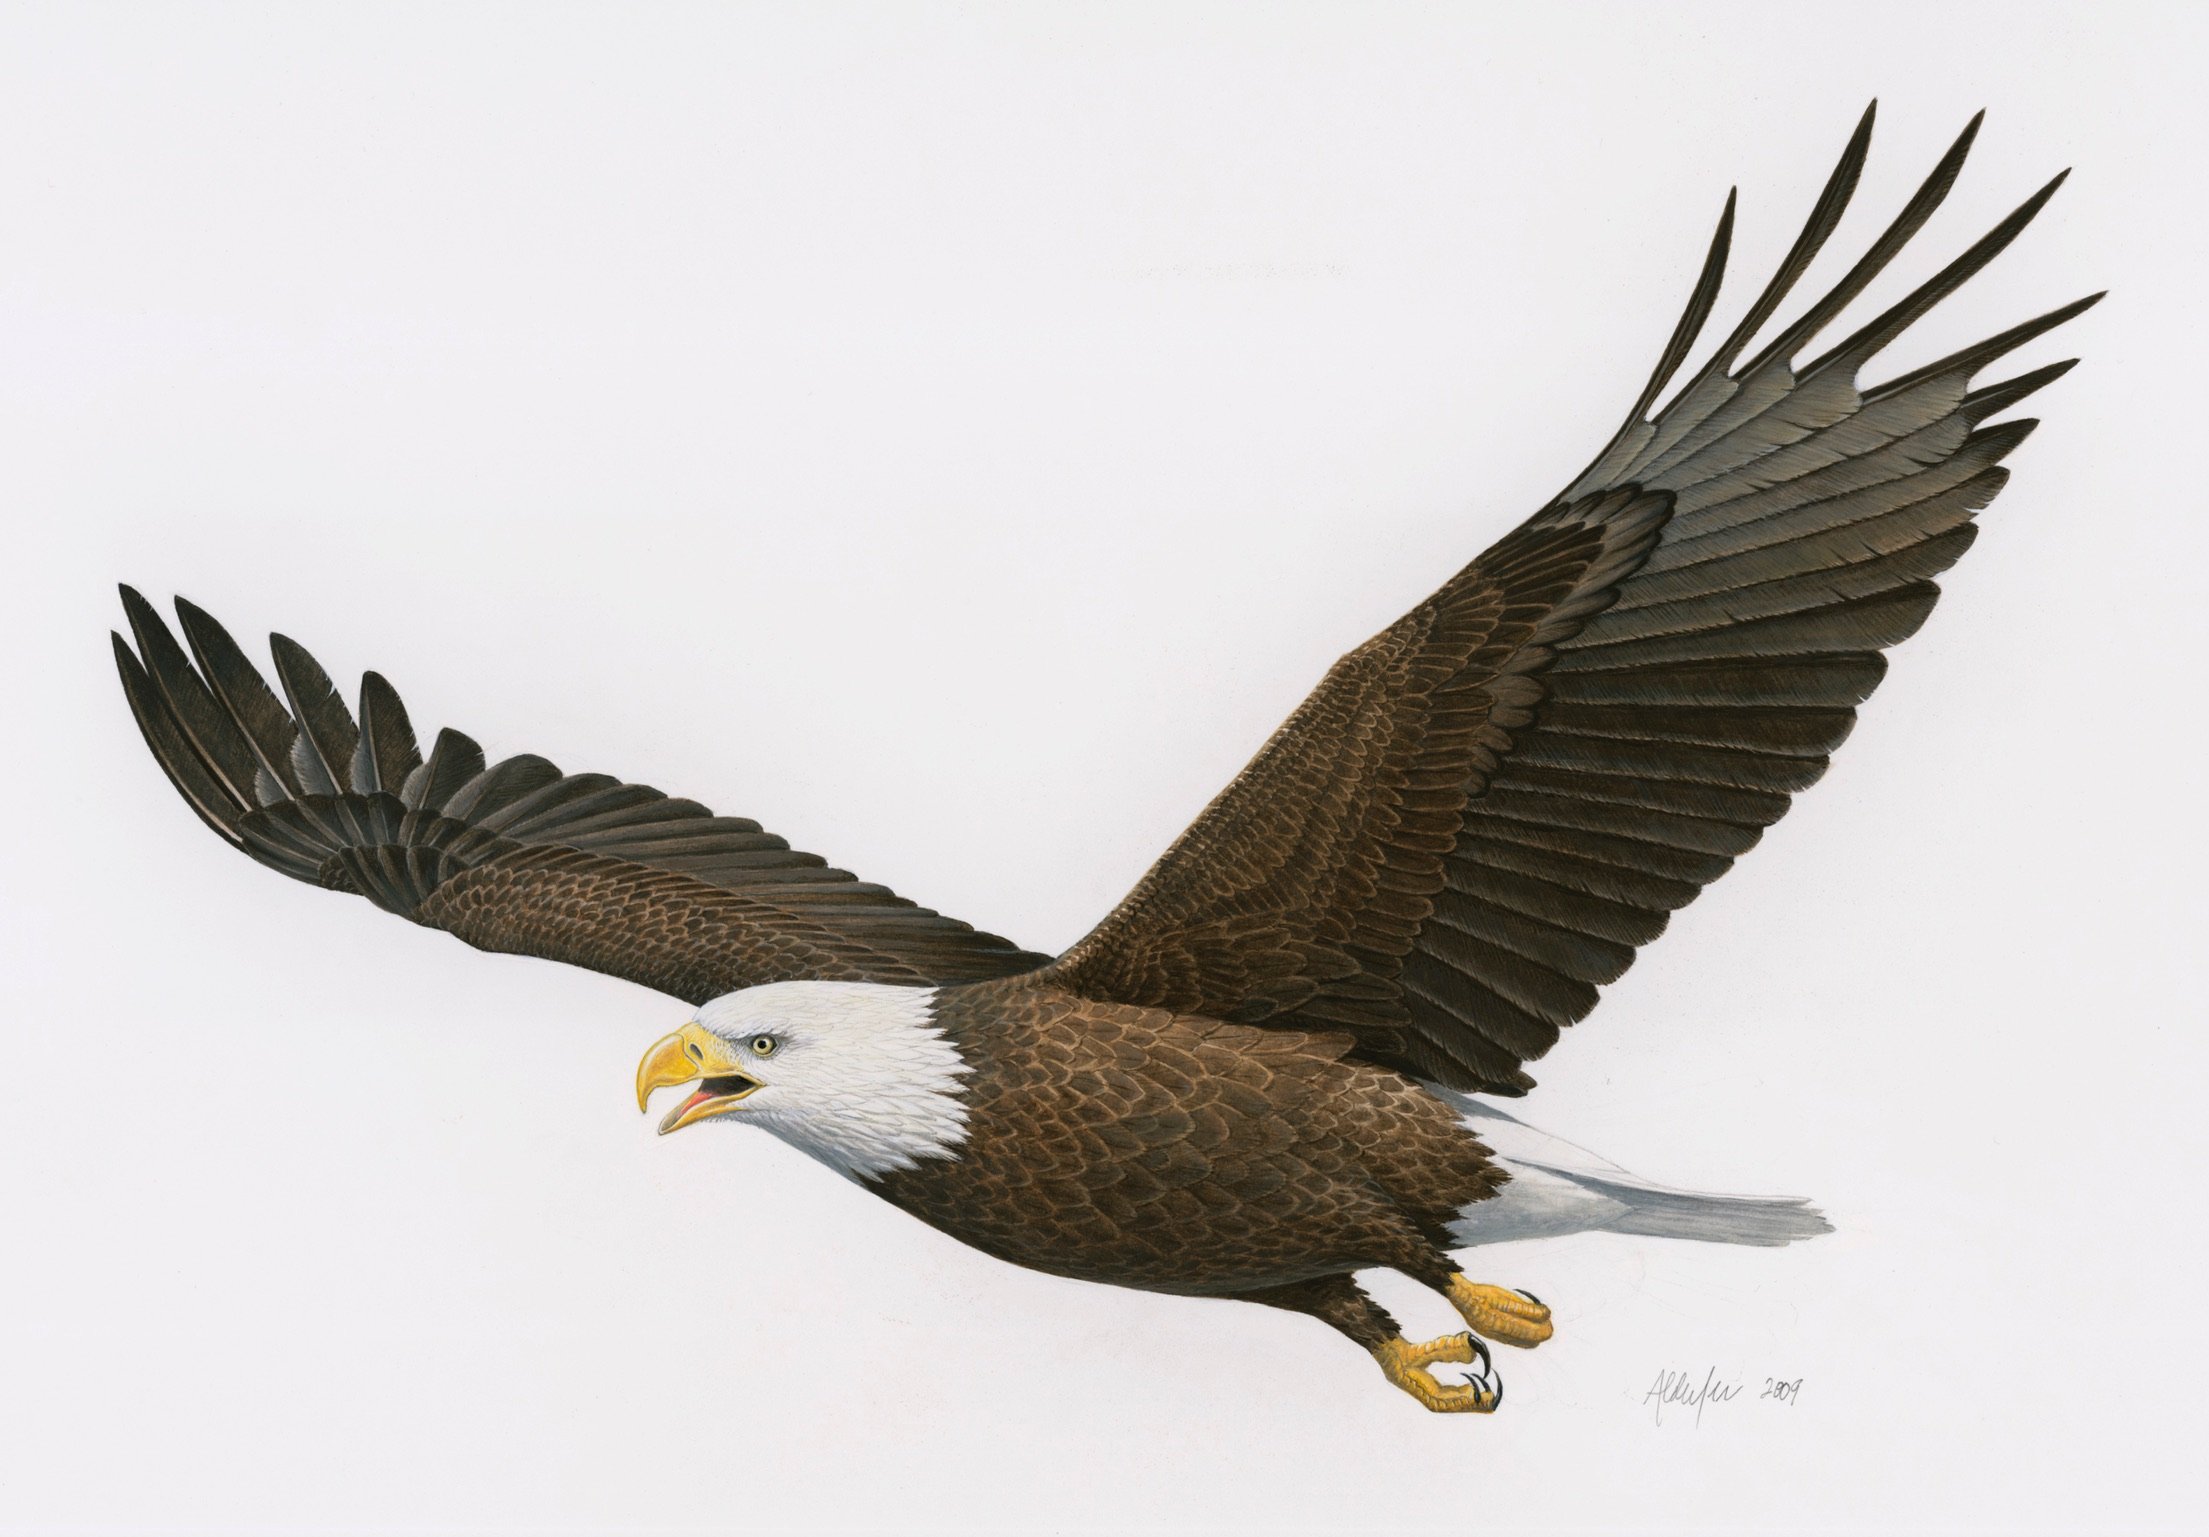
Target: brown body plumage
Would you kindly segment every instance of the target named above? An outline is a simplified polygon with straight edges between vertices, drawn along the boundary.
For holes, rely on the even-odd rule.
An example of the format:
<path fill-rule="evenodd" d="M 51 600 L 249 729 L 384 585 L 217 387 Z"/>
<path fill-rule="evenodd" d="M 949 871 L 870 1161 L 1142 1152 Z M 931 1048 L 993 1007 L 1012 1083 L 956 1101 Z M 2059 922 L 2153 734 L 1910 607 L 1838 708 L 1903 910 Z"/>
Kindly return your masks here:
<path fill-rule="evenodd" d="M 1339 665 L 1111 915 L 1056 962 L 906 902 L 737 819 L 600 775 L 568 776 L 532 755 L 489 765 L 472 740 L 447 730 L 424 758 L 396 692 L 369 673 L 355 718 L 305 650 L 274 639 L 281 703 L 217 624 L 179 602 L 190 658 L 147 604 L 124 592 L 137 649 L 115 640 L 124 686 L 153 754 L 205 822 L 256 860 L 489 948 L 574 962 L 714 1007 L 764 984 L 861 984 L 838 1064 L 837 1028 L 782 1035 L 773 1008 L 713 1012 L 653 1049 L 639 1085 L 700 1084 L 669 1124 L 748 1114 L 976 1248 L 1044 1271 L 1154 1290 L 1246 1298 L 1315 1313 L 1372 1349 L 1391 1378 L 1433 1408 L 1492 1409 L 1495 1384 L 1442 1387 L 1424 1367 L 1483 1354 L 1469 1337 L 1409 1345 L 1348 1275 L 1388 1265 L 1444 1290 L 1474 1330 L 1520 1345 L 1548 1337 L 1546 1309 L 1459 1275 L 1447 1251 L 1485 1238 L 1586 1227 L 1768 1244 L 1824 1230 L 1802 1205 L 1665 1192 L 1462 1097 L 1527 1092 L 1526 1070 L 1687 903 L 1817 779 L 1885 669 L 1882 653 L 1921 624 L 2032 422 L 1986 422 L 2066 371 L 2062 362 L 1974 389 L 1980 370 L 2092 304 L 2082 300 L 1870 389 L 1859 370 L 2008 244 L 2055 190 L 2052 182 L 1921 287 L 1809 362 L 1798 357 L 1913 238 L 1954 184 L 1977 120 L 1839 283 L 1742 362 L 1841 220 L 1869 146 L 1868 112 L 1790 252 L 1726 341 L 1651 414 L 1712 312 L 1732 230 L 1731 198 L 1686 312 L 1620 431 L 1563 493 Z M 830 1099 L 806 1106 L 796 1088 L 811 1071 Z"/>
<path fill-rule="evenodd" d="M 1443 1102 L 1397 1072 L 1353 1057 L 1350 1036 L 1273 1030 L 1085 999 L 1033 978 L 946 989 L 936 997 L 937 1018 L 974 1071 L 965 1088 L 969 1135 L 955 1160 L 929 1160 L 880 1180 L 884 1197 L 961 1240 L 1005 1260 L 1058 1274 L 1173 1293 L 1245 1296 L 1370 1266 L 1454 1271 L 1442 1256 L 1450 1240 L 1445 1224 L 1504 1183 L 1484 1149 Z"/>

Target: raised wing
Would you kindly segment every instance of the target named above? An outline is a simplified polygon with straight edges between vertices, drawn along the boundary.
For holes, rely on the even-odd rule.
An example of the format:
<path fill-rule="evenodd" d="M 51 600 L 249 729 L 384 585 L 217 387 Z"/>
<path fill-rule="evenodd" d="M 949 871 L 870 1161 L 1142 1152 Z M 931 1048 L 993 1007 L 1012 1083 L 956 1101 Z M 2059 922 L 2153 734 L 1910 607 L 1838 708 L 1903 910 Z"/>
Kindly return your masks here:
<path fill-rule="evenodd" d="M 476 947 L 565 961 L 640 983 L 695 1003 L 741 987 L 776 981 L 826 979 L 937 985 L 981 980 L 1029 970 L 1045 960 L 798 852 L 748 819 L 715 816 L 700 804 L 599 774 L 569 775 L 533 754 L 489 764 L 475 741 L 445 729 L 425 761 L 399 696 L 378 673 L 363 676 L 357 721 L 312 656 L 282 635 L 271 641 L 286 708 L 219 624 L 181 598 L 177 607 L 190 658 L 152 608 L 127 586 L 122 595 L 138 650 L 113 637 L 123 684 L 148 745 L 183 797 L 217 834 L 263 864 L 308 883 L 361 894 L 385 910 L 452 933 Z"/>
<path fill-rule="evenodd" d="M 1688 308 L 1619 434 L 1556 503 L 1514 531 L 1395 625 L 1349 655 L 1115 910 L 1046 975 L 1086 996 L 1355 1035 L 1361 1055 L 1458 1088 L 1520 1094 L 1533 1083 L 1521 1064 L 1541 1056 L 1701 888 L 1724 872 L 1825 768 L 1886 666 L 1880 653 L 1916 630 L 2008 471 L 1997 466 L 2036 423 L 1982 424 L 2069 369 L 2068 361 L 1973 391 L 1977 371 L 2096 302 L 2084 299 L 1873 389 L 1857 383 L 1868 360 L 2008 245 L 2062 181 L 2060 176 L 1911 295 L 1805 366 L 1795 358 L 1902 249 L 1948 193 L 1980 123 L 1976 117 L 1900 215 L 1840 282 L 1745 364 L 1735 365 L 1832 233 L 1857 183 L 1873 123 L 1867 111 L 1791 253 L 1733 333 L 1652 418 L 1646 414 L 1685 362 L 1716 299 L 1732 229 L 1731 196 Z"/>

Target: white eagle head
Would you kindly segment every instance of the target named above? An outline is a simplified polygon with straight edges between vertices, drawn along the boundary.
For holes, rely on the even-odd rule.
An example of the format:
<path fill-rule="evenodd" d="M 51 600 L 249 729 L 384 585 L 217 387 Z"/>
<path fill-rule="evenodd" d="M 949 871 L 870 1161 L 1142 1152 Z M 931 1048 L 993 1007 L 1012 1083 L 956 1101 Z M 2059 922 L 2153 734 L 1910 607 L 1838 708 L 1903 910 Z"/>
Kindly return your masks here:
<path fill-rule="evenodd" d="M 637 1081 L 640 1111 L 658 1087 L 697 1082 L 696 1090 L 659 1123 L 662 1135 L 708 1119 L 752 1121 L 847 1177 L 864 1180 L 914 1166 L 923 1158 L 953 1158 L 966 1136 L 961 1080 L 970 1069 L 935 1020 L 935 990 L 864 983 L 799 981 L 766 985 L 723 995 L 699 1007 L 694 1020 L 654 1045 L 640 1064 Z"/>

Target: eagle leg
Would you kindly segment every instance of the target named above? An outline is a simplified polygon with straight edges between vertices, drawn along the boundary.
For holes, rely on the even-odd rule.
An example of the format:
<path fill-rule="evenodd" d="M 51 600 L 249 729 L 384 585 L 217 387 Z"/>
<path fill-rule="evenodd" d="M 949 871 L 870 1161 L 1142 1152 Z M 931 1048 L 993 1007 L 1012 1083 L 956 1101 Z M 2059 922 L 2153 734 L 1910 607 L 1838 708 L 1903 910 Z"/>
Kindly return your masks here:
<path fill-rule="evenodd" d="M 1522 1348 L 1531 1348 L 1550 1338 L 1554 1331 L 1549 1308 L 1530 1294 L 1472 1281 L 1459 1272 L 1451 1276 L 1444 1293 L 1471 1330 L 1488 1339 Z"/>
<path fill-rule="evenodd" d="M 1501 1403 L 1504 1391 L 1500 1375 L 1495 1374 L 1483 1343 L 1467 1332 L 1416 1344 L 1398 1336 L 1373 1347 L 1374 1356 L 1388 1380 L 1434 1412 L 1492 1413 Z M 1466 1376 L 1462 1384 L 1444 1384 L 1425 1368 L 1438 1363 L 1475 1364 L 1477 1371 Z"/>
<path fill-rule="evenodd" d="M 1405 1339 L 1394 1319 L 1365 1293 L 1350 1275 L 1337 1274 L 1228 1295 L 1236 1299 L 1302 1312 L 1332 1326 L 1371 1353 L 1388 1379 L 1434 1412 L 1490 1413 L 1502 1402 L 1502 1385 L 1481 1339 L 1463 1332 L 1420 1344 Z M 1426 1368 L 1443 1362 L 1475 1366 L 1461 1385 L 1441 1382 Z"/>

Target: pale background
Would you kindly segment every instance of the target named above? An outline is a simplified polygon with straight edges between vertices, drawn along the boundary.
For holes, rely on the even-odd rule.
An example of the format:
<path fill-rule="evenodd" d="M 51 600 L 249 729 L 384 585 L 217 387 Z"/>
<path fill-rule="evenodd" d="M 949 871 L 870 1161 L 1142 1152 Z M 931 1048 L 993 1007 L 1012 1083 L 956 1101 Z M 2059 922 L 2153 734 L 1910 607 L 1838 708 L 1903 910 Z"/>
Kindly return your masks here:
<path fill-rule="evenodd" d="M 2198 1529 L 2203 1394 L 2200 842 L 2203 12 L 2182 7 L 1060 7 L 10 7 L 0 31 L 0 475 L 7 520 L 4 1021 L 0 1045 L 0 1526 L 261 1531 Z M 1600 1237 L 1487 1251 L 1475 1269 L 1556 1304 L 1558 1339 L 1504 1361 L 1510 1402 L 1492 1422 L 1424 1416 L 1339 1338 L 1291 1315 L 1092 1287 L 1013 1270 L 932 1233 L 761 1136 L 719 1128 L 661 1141 L 628 1101 L 635 1058 L 683 1009 L 624 983 L 465 947 L 259 870 L 202 831 L 146 758 L 106 656 L 117 579 L 195 598 L 247 637 L 284 628 L 344 678 L 384 669 L 417 721 L 703 798 L 935 906 L 1048 949 L 1078 937 L 1342 652 L 1566 483 L 1616 423 L 1676 316 L 1729 183 L 1745 200 L 1723 331 L 1789 241 L 1867 97 L 1883 110 L 1863 193 L 1818 275 L 1858 252 L 1977 106 L 1991 119 L 1961 189 L 1859 314 L 1904 292 L 2065 164 L 2079 173 L 2024 241 L 1887 360 L 1894 371 L 2105 285 L 2113 300 L 2014 365 L 2080 353 L 1978 544 L 1825 781 L 1542 1064 L 1530 1119 L 1677 1183 L 1814 1194 L 1840 1233 L 1777 1253 Z M 1748 1382 L 1742 1399 L 1656 1424 L 1642 1397 L 1667 1367 Z M 1389 1287 L 1421 1334 L 1448 1323 L 1437 1301 Z M 1756 1401 L 1765 1377 L 1805 1378 L 1798 1407 Z"/>

